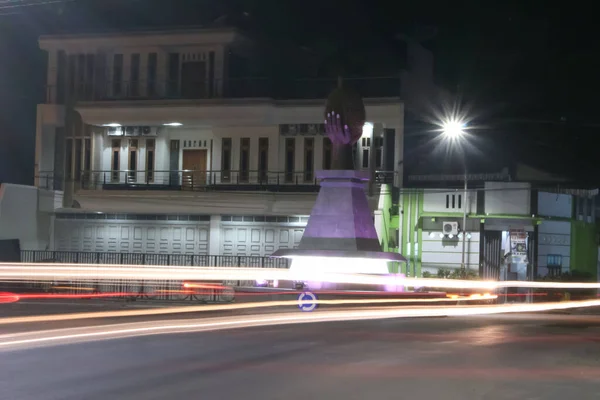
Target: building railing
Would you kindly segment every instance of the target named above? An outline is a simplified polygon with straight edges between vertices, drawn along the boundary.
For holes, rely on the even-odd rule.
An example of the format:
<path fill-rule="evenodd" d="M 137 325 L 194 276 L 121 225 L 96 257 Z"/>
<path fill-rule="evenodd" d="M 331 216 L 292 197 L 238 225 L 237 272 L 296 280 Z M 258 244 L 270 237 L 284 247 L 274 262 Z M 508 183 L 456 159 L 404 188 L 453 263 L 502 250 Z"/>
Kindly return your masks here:
<path fill-rule="evenodd" d="M 254 256 L 216 255 L 181 254 L 130 253 L 92 252 L 62 251 L 50 250 L 21 250 L 21 261 L 28 263 L 39 263 L 43 262 L 52 263 L 97 264 L 140 265 L 181 266 L 216 267 L 241 267 L 264 268 L 289 268 L 289 259 Z"/>
<path fill-rule="evenodd" d="M 0 289 L 7 290 L 45 292 L 66 294 L 89 295 L 93 296 L 98 295 L 122 298 L 136 298 L 154 300 L 191 301 L 202 302 L 232 302 L 235 296 L 234 287 L 256 286 L 256 282 L 243 280 L 231 280 L 213 283 L 213 285 L 185 285 L 186 281 L 172 280 L 156 280 L 148 281 L 132 279 L 102 280 L 88 279 L 90 280 L 66 281 L 58 277 L 54 281 L 42 283 L 12 282 L 10 287 L 1 287 Z M 252 256 L 204 255 L 192 254 L 162 254 L 83 252 L 21 250 L 21 261 L 28 263 L 49 263 L 96 264 L 100 267 L 105 264 L 125 266 L 129 265 L 211 267 L 289 268 L 290 263 L 288 259 Z"/>
<path fill-rule="evenodd" d="M 314 171 L 262 171 L 250 170 L 246 171 L 234 170 L 225 171 L 183 170 L 103 170 L 99 171 L 85 171 L 72 178 L 67 178 L 69 182 L 74 181 L 76 190 L 140 189 L 153 190 L 223 190 L 230 188 L 245 190 L 281 190 L 318 191 L 319 184 Z M 51 172 L 41 172 L 36 179 L 39 187 L 54 190 L 61 190 L 63 183 L 63 178 Z M 396 173 L 392 171 L 375 171 L 375 184 L 392 184 Z"/>
<path fill-rule="evenodd" d="M 225 99 L 248 98 L 299 99 L 322 99 L 327 97 L 332 90 L 338 86 L 337 78 L 278 79 L 260 78 L 229 78 L 225 79 L 197 80 L 191 81 L 162 79 L 129 81 L 118 81 L 97 79 L 93 82 L 78 82 L 67 84 L 63 87 L 47 85 L 47 103 L 87 102 L 106 101 L 146 100 Z M 355 89 L 361 96 L 368 98 L 400 97 L 401 80 L 399 76 L 383 76 L 385 77 L 344 78 L 344 86 Z"/>

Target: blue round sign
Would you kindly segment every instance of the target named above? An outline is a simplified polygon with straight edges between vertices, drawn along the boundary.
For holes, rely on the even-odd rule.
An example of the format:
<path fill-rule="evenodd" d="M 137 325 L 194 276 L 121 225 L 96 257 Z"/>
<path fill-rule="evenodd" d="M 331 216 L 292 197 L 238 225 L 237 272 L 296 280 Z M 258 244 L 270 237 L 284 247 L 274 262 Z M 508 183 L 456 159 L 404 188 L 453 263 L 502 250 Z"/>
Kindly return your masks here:
<path fill-rule="evenodd" d="M 298 300 L 298 306 L 301 311 L 309 312 L 314 310 L 317 306 L 316 299 L 317 301 L 317 297 L 314 293 L 310 292 L 304 292 L 299 295 Z"/>

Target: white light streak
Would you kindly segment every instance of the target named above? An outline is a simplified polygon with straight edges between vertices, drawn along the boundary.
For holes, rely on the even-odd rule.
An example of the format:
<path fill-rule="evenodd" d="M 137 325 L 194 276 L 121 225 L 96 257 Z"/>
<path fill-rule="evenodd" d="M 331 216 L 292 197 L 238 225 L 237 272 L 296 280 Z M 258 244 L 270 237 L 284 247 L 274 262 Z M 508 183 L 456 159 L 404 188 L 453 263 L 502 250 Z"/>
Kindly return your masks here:
<path fill-rule="evenodd" d="M 397 277 L 351 273 L 338 273 L 320 272 L 316 274 L 310 271 L 292 271 L 288 269 L 262 268 L 193 267 L 175 266 L 132 266 L 85 264 L 22 264 L 0 263 L 0 280 L 39 281 L 83 280 L 92 281 L 131 280 L 135 281 L 170 280 L 191 280 L 206 281 L 243 280 L 254 281 L 262 279 L 268 280 L 287 281 L 297 280 L 360 284 L 385 285 L 391 282 L 398 283 Z M 495 281 L 486 281 L 422 278 L 402 278 L 401 283 L 408 287 L 423 287 L 465 289 L 482 289 L 488 291 L 507 287 L 524 288 L 587 289 L 600 289 L 600 283 L 570 282 Z"/>
<path fill-rule="evenodd" d="M 68 344 L 97 340 L 119 339 L 138 336 L 235 329 L 251 327 L 309 323 L 400 318 L 487 315 L 506 313 L 534 312 L 600 306 L 600 300 L 571 302 L 459 307 L 397 307 L 386 309 L 374 309 L 327 311 L 308 313 L 295 312 L 264 315 L 242 316 L 170 321 L 150 321 L 126 324 L 106 325 L 20 333 L 0 336 L 0 351 L 15 350 L 22 348 Z"/>

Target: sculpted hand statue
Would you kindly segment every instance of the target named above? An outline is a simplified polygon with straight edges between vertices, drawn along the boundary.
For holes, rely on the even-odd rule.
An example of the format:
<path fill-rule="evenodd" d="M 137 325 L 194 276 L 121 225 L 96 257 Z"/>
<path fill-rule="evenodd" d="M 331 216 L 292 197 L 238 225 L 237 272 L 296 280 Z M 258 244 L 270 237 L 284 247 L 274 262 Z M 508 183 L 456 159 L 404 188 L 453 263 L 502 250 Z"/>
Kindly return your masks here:
<path fill-rule="evenodd" d="M 352 136 L 348 125 L 342 125 L 340 114 L 337 114 L 334 112 L 327 113 L 325 124 L 325 130 L 332 143 L 346 144 L 352 144 Z"/>
<path fill-rule="evenodd" d="M 360 138 L 362 134 L 362 130 L 365 120 L 365 108 L 361 97 L 355 92 L 349 89 L 342 87 L 340 82 L 338 88 L 333 91 L 328 97 L 325 111 L 325 131 L 332 143 L 332 169 L 339 170 L 354 170 L 354 163 L 352 147 Z"/>

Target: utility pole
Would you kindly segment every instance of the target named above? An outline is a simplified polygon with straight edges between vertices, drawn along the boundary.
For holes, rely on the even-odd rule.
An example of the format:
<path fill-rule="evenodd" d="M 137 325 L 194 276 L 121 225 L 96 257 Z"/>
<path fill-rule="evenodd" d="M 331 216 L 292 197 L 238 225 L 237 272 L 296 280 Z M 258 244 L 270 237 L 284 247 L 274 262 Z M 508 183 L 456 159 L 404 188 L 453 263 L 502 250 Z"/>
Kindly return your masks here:
<path fill-rule="evenodd" d="M 465 166 L 464 183 L 464 192 L 463 199 L 464 197 L 463 207 L 463 211 L 462 234 L 462 250 L 461 267 L 463 278 L 466 278 L 467 274 L 465 260 L 466 236 L 467 236 L 466 228 L 467 212 L 467 206 L 469 205 L 468 192 L 468 181 L 467 172 Z"/>

